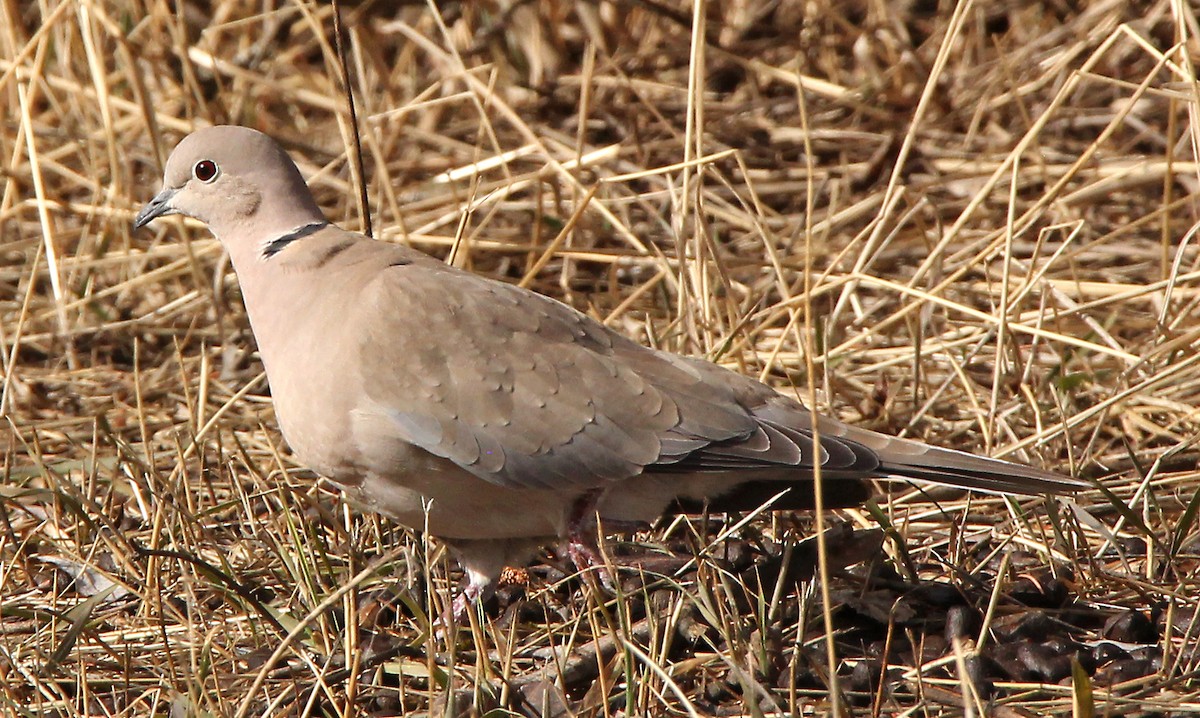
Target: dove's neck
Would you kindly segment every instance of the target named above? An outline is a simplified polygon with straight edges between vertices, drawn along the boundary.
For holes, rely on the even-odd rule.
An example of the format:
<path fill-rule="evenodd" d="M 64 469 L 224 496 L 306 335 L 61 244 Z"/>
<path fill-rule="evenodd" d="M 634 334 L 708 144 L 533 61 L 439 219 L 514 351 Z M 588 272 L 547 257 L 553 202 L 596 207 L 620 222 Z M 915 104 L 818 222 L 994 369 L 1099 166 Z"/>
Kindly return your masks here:
<path fill-rule="evenodd" d="M 326 277 L 319 271 L 306 271 L 294 261 L 295 257 L 312 253 L 317 246 L 327 243 L 325 235 L 337 230 L 318 213 L 303 213 L 298 220 L 287 225 L 276 223 L 263 227 L 250 227 L 243 225 L 234 237 L 223 234 L 216 234 L 228 252 L 239 282 L 244 303 L 254 332 L 265 360 L 271 346 L 288 343 L 287 333 L 298 318 L 311 312 L 314 292 L 320 293 L 319 287 Z"/>
<path fill-rule="evenodd" d="M 314 203 L 289 213 L 270 212 L 267 207 L 231 226 L 214 226 L 211 222 L 209 227 L 227 250 L 239 277 L 248 277 L 267 267 L 279 263 L 273 261 L 280 252 L 294 244 L 306 243 L 312 236 L 331 226 Z"/>

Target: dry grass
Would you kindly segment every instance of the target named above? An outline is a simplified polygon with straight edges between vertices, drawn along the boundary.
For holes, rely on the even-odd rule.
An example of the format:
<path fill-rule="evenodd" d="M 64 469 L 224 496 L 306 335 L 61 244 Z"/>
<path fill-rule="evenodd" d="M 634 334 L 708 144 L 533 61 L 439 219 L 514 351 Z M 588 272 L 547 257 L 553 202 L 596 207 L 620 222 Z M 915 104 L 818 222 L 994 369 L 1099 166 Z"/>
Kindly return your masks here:
<path fill-rule="evenodd" d="M 1200 26 L 1189 2 L 699 2 L 400 3 L 381 0 L 346 10 L 375 233 L 560 298 L 643 341 L 720 360 L 802 395 L 845 420 L 1102 478 L 1105 487 L 1063 504 L 897 491 L 881 510 L 842 513 L 851 526 L 889 528 L 884 549 L 833 534 L 828 594 L 781 576 L 781 564 L 812 565 L 786 538 L 804 527 L 792 517 L 698 518 L 663 525 L 637 541 L 701 560 L 628 580 L 615 598 L 558 571 L 552 557 L 449 642 L 427 629 L 454 579 L 437 549 L 373 516 L 353 516 L 293 464 L 276 430 L 232 274 L 206 231 L 181 220 L 132 236 L 131 216 L 157 188 L 162 162 L 176 140 L 194 126 L 227 121 L 257 126 L 286 142 L 334 220 L 360 226 L 329 6 L 312 2 L 0 1 L 0 292 L 5 468 L 0 529 L 0 710 L 5 715 L 327 715 L 482 712 L 596 716 L 713 714 L 996 715 L 1177 713 L 1199 705 L 1197 546 L 1200 300 L 1195 191 L 1200 180 Z M 826 626 L 836 629 L 837 671 L 828 663 Z"/>

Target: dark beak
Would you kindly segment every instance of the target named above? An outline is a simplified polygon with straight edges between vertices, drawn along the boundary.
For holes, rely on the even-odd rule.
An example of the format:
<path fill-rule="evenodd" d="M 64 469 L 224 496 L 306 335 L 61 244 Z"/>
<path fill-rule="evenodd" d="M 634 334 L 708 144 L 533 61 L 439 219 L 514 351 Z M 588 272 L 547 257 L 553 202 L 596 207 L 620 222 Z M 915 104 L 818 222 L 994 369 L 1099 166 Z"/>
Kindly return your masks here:
<path fill-rule="evenodd" d="M 149 202 L 139 211 L 134 220 L 133 227 L 135 232 L 157 217 L 173 214 L 177 212 L 169 203 L 178 190 L 174 188 L 164 188 Z"/>

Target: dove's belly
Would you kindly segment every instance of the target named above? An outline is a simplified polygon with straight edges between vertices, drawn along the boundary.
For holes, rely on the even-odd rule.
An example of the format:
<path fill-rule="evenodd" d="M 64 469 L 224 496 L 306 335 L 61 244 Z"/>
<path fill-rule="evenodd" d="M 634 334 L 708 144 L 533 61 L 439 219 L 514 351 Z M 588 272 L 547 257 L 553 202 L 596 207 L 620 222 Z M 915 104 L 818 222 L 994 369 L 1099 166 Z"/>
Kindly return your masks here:
<path fill-rule="evenodd" d="M 448 461 L 414 448 L 414 455 L 402 471 L 394 470 L 384 475 L 371 473 L 355 484 L 339 483 L 350 502 L 385 515 L 410 528 L 447 539 L 549 539 L 566 536 L 569 522 L 586 502 L 587 490 L 553 491 L 542 489 L 508 488 L 482 480 Z M 641 475 L 606 486 L 590 509 L 599 513 L 602 523 L 625 532 L 633 525 L 647 525 L 662 516 L 678 497 L 700 502 L 737 486 L 729 477 L 676 475 Z"/>
<path fill-rule="evenodd" d="M 483 481 L 444 459 L 427 455 L 423 459 L 412 462 L 402 470 L 394 470 L 384 475 L 371 472 L 355 483 L 337 482 L 351 503 L 381 513 L 414 530 L 425 531 L 440 538 L 465 539 L 547 538 L 564 535 L 568 508 L 575 499 L 562 493 L 535 489 L 510 489 Z"/>

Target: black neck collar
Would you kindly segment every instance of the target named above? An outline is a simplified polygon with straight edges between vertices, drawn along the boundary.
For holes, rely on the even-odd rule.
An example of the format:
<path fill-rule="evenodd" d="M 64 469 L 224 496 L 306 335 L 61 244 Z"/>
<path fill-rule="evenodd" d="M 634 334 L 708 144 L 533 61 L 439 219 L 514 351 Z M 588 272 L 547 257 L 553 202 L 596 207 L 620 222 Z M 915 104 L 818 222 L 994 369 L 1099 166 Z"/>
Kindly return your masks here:
<path fill-rule="evenodd" d="M 299 227 L 282 235 L 266 244 L 263 253 L 263 258 L 269 259 L 278 253 L 291 243 L 308 236 L 330 224 L 326 221 L 315 221 Z"/>

